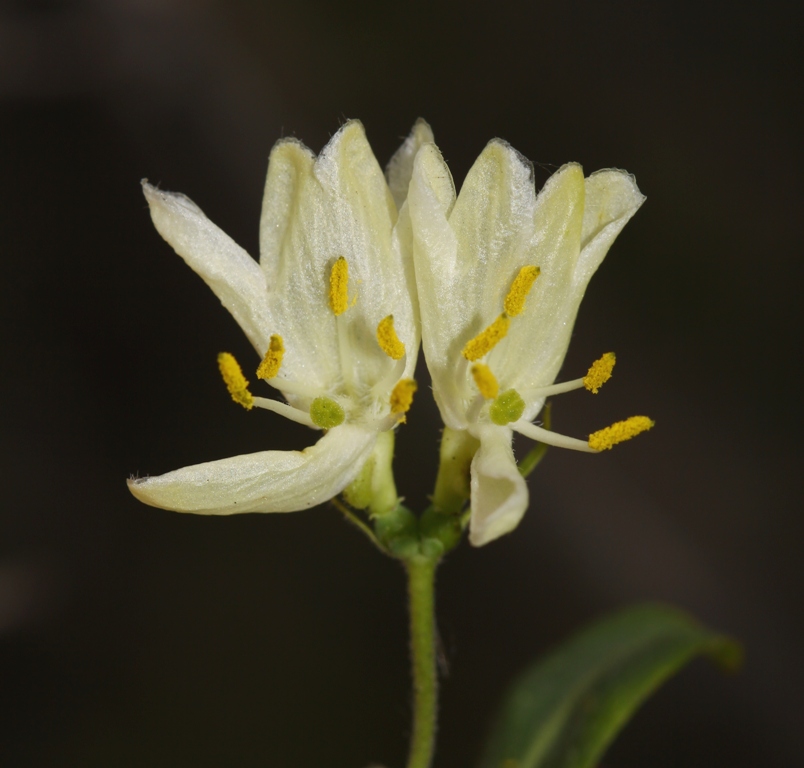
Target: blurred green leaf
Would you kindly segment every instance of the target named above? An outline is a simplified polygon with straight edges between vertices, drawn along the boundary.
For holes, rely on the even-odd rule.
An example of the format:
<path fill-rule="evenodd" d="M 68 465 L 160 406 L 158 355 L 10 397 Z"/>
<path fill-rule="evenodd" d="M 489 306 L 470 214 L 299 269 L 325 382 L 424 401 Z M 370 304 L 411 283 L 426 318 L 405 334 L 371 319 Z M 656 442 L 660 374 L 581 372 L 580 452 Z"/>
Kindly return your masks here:
<path fill-rule="evenodd" d="M 742 654 L 740 646 L 727 637 L 711 632 L 680 611 L 667 606 L 649 604 L 633 607 L 591 626 L 526 671 L 508 692 L 480 768 L 593 768 L 616 735 L 643 701 L 669 677 L 698 655 L 704 655 L 730 671 L 740 665 Z"/>

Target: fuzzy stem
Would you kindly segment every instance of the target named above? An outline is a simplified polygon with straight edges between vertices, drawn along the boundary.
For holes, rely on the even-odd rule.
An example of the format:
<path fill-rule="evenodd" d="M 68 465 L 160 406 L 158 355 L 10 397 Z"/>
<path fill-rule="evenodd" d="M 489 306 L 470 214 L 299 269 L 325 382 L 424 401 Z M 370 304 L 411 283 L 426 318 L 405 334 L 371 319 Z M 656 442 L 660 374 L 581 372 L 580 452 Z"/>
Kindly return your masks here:
<path fill-rule="evenodd" d="M 437 675 L 435 641 L 434 591 L 435 575 L 438 559 L 421 555 L 416 555 L 406 560 L 410 607 L 410 640 L 413 680 L 413 729 L 407 768 L 429 768 L 434 754 L 437 713 Z"/>

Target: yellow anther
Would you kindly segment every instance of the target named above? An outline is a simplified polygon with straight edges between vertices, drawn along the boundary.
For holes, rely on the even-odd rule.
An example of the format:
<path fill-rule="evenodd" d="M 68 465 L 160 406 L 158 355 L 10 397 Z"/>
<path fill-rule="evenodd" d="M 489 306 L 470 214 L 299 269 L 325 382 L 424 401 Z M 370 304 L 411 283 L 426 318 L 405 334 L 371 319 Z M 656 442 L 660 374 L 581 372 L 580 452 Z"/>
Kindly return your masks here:
<path fill-rule="evenodd" d="M 285 350 L 282 337 L 275 333 L 271 337 L 268 349 L 262 362 L 257 369 L 256 373 L 259 378 L 265 380 L 269 380 L 275 377 L 279 372 L 282 362 Z"/>
<path fill-rule="evenodd" d="M 379 322 L 377 329 L 377 339 L 380 347 L 388 356 L 395 360 L 401 359 L 405 353 L 405 347 L 398 337 L 395 330 L 393 319 L 393 315 L 389 315 Z"/>
<path fill-rule="evenodd" d="M 494 375 L 489 367 L 482 363 L 477 363 L 471 367 L 472 376 L 481 395 L 486 399 L 492 399 L 496 398 L 499 392 L 499 385 Z"/>
<path fill-rule="evenodd" d="M 602 385 L 608 381 L 612 374 L 612 371 L 616 361 L 616 355 L 612 352 L 608 352 L 592 364 L 583 380 L 584 387 L 593 393 L 597 394 Z"/>
<path fill-rule="evenodd" d="M 655 422 L 646 416 L 633 416 L 623 421 L 617 422 L 590 435 L 588 441 L 589 446 L 596 451 L 602 451 L 610 448 L 617 444 L 630 439 L 652 428 Z"/>
<path fill-rule="evenodd" d="M 333 265 L 330 276 L 329 303 L 334 314 L 338 316 L 344 313 L 349 307 L 348 296 L 348 265 L 346 259 L 341 255 Z"/>
<path fill-rule="evenodd" d="M 511 317 L 516 316 L 524 310 L 526 298 L 540 272 L 540 268 L 536 266 L 526 266 L 521 268 L 513 282 L 509 291 L 504 301 L 504 310 L 507 315 Z"/>
<path fill-rule="evenodd" d="M 400 417 L 399 421 L 404 423 L 405 419 L 404 414 L 411 408 L 414 394 L 417 390 L 417 384 L 415 380 L 411 379 L 401 379 L 395 386 L 390 397 L 390 401 L 391 413 Z"/>
<path fill-rule="evenodd" d="M 471 362 L 478 360 L 492 350 L 507 334 L 510 323 L 510 319 L 504 312 L 490 325 L 483 331 L 467 343 L 464 348 L 462 353 L 465 358 Z"/>
<path fill-rule="evenodd" d="M 248 382 L 245 378 L 239 365 L 232 354 L 224 352 L 219 354 L 217 359 L 220 372 L 233 401 L 239 404 L 249 411 L 253 406 L 253 397 L 248 388 Z"/>

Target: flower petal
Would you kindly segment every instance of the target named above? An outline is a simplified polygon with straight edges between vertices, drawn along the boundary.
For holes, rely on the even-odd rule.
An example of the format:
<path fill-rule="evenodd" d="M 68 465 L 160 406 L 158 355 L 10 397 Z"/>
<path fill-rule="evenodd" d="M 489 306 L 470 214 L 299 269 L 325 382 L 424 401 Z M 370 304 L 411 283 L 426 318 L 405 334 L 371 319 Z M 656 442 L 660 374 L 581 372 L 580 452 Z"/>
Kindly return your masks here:
<path fill-rule="evenodd" d="M 520 268 L 531 263 L 529 249 L 534 236 L 534 208 L 536 201 L 532 164 L 505 142 L 495 138 L 489 142 L 470 170 L 461 188 L 449 220 L 458 240 L 457 284 L 452 287 L 456 302 L 460 300 L 465 324 L 461 339 L 462 346 L 489 325 L 503 310 L 504 300 Z"/>
<path fill-rule="evenodd" d="M 271 309 L 287 349 L 281 375 L 323 387 L 345 377 L 338 342 L 338 327 L 328 301 L 330 271 L 338 257 L 345 257 L 349 272 L 349 309 L 337 320 L 348 328 L 353 365 L 362 367 L 359 376 L 363 381 L 377 380 L 389 361 L 376 343 L 376 327 L 382 319 L 393 313 L 396 331 L 414 361 L 418 343 L 418 332 L 404 262 L 410 258 L 410 243 L 395 236 L 396 208 L 382 172 L 372 152 L 360 122 L 351 120 L 337 132 L 316 160 L 298 141 L 280 141 L 271 152 L 261 222 L 261 264 L 269 283 Z"/>
<path fill-rule="evenodd" d="M 357 475 L 369 456 L 376 440 L 376 433 L 353 425 L 345 424 L 332 429 L 314 445 L 302 451 L 264 451 L 186 467 L 160 476 L 128 480 L 128 486 L 133 495 L 141 501 L 152 506 L 181 512 L 222 515 L 251 512 L 290 512 L 309 508 L 329 500 L 345 488 Z"/>
<path fill-rule="evenodd" d="M 513 530 L 520 522 L 528 506 L 528 490 L 524 479 L 519 472 L 512 449 L 512 432 L 509 428 L 487 425 L 472 428 L 471 433 L 480 441 L 480 446 L 471 464 L 471 498 L 470 543 L 475 546 L 481 546 Z"/>
<path fill-rule="evenodd" d="M 409 202 L 414 229 L 414 251 L 428 364 L 431 370 L 454 363 L 466 343 L 490 324 L 503 310 L 503 301 L 527 254 L 524 249 L 533 236 L 533 211 L 535 195 L 530 165 L 504 141 L 492 140 L 471 168 L 456 200 L 448 168 L 434 145 L 420 150 L 410 190 Z"/>
<path fill-rule="evenodd" d="M 634 177 L 625 171 L 614 169 L 608 169 L 595 172 L 585 180 L 586 193 L 580 256 L 575 270 L 574 281 L 585 286 L 600 264 L 620 231 L 641 206 L 647 198 L 639 191 Z"/>
<path fill-rule="evenodd" d="M 227 235 L 209 220 L 197 205 L 184 195 L 163 191 L 143 181 L 143 191 L 149 205 L 153 223 L 160 234 L 186 262 L 209 286 L 239 324 L 260 355 L 265 354 L 272 331 L 265 278 L 257 263 Z"/>
<path fill-rule="evenodd" d="M 633 178 L 624 171 L 606 170 L 594 173 L 583 182 L 583 190 L 578 187 L 580 168 L 575 166 L 575 177 L 564 193 L 546 199 L 540 216 L 549 218 L 556 208 L 560 217 L 572 216 L 574 236 L 562 236 L 563 245 L 552 250 L 553 259 L 543 258 L 541 275 L 534 286 L 532 299 L 534 306 L 526 324 L 518 323 L 512 329 L 505 353 L 505 372 L 500 372 L 507 386 L 527 388 L 549 385 L 556 377 L 565 357 L 577 313 L 588 284 L 616 237 L 644 200 Z M 538 402 L 529 405 L 523 417 L 528 420 L 534 418 L 542 404 Z M 554 175 L 539 197 L 539 203 L 553 180 Z M 581 209 L 583 214 L 580 232 L 578 226 Z M 527 366 L 521 366 L 520 359 L 528 360 Z"/>
<path fill-rule="evenodd" d="M 459 336 L 465 323 L 466 305 L 454 297 L 458 284 L 458 241 L 447 219 L 456 199 L 451 173 L 435 144 L 423 145 L 416 157 L 407 201 L 413 232 L 413 249 L 417 290 L 422 326 L 422 338 L 427 364 L 433 383 L 433 392 L 445 424 L 454 429 L 464 429 L 466 425 L 462 390 L 457 388 L 454 367 L 462 349 Z"/>
<path fill-rule="evenodd" d="M 563 361 L 569 343 L 578 303 L 583 294 L 578 294 L 573 278 L 580 249 L 584 203 L 584 182 L 582 170 L 577 164 L 567 164 L 550 177 L 536 199 L 533 209 L 533 235 L 522 255 L 523 264 L 538 266 L 541 272 L 527 299 L 524 311 L 512 321 L 507 338 L 490 354 L 488 362 L 499 378 L 502 387 L 522 388 L 544 386 L 552 383 Z M 568 300 L 577 296 L 577 304 Z"/>
<path fill-rule="evenodd" d="M 435 142 L 432 130 L 427 122 L 419 118 L 414 125 L 409 135 L 392 157 L 386 168 L 386 175 L 390 189 L 398 210 L 400 211 L 407 197 L 410 180 L 412 175 L 415 156 L 422 145 Z"/>
<path fill-rule="evenodd" d="M 414 252 L 426 358 L 434 382 L 434 393 L 446 424 L 453 428 L 466 427 L 465 412 L 474 393 L 461 362 L 461 351 L 466 343 L 490 325 L 503 312 L 504 300 L 522 266 L 537 266 L 542 270 L 525 303 L 525 311 L 511 322 L 506 339 L 490 352 L 486 360 L 504 388 L 542 385 L 553 381 L 566 351 L 572 326 L 561 328 L 566 318 L 555 311 L 564 307 L 566 294 L 573 292 L 573 273 L 580 249 L 584 191 L 583 173 L 577 164 L 566 165 L 550 178 L 537 198 L 530 163 L 503 141 L 495 140 L 488 145 L 470 171 L 451 213 L 436 205 L 438 184 L 449 175 L 436 149 L 420 151 L 410 189 L 409 203 L 414 227 Z M 549 381 L 533 382 L 540 374 Z M 445 228 L 444 215 L 450 218 Z"/>

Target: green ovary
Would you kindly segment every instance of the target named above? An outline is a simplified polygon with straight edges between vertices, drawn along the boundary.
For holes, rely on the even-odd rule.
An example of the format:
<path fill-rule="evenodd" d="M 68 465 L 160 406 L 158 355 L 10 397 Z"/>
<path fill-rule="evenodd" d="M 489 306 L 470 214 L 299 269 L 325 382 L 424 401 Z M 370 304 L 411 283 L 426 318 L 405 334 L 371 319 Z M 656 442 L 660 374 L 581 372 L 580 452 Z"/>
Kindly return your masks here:
<path fill-rule="evenodd" d="M 517 391 L 513 389 L 509 389 L 500 394 L 492 403 L 489 408 L 489 415 L 493 423 L 502 426 L 520 419 L 524 411 L 525 403 Z"/>
<path fill-rule="evenodd" d="M 324 429 L 329 429 L 337 426 L 343 423 L 345 416 L 344 410 L 338 403 L 331 399 L 326 397 L 319 397 L 312 400 L 310 411 L 310 417 L 315 425 Z"/>

